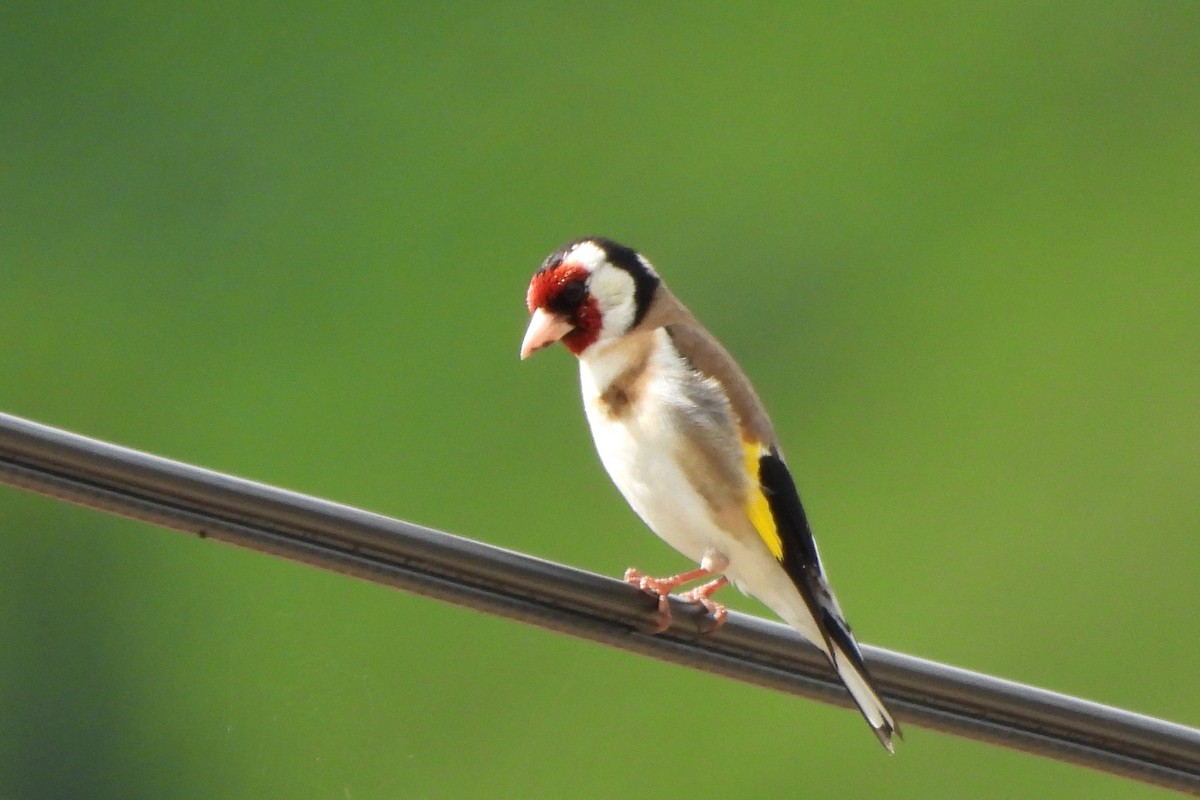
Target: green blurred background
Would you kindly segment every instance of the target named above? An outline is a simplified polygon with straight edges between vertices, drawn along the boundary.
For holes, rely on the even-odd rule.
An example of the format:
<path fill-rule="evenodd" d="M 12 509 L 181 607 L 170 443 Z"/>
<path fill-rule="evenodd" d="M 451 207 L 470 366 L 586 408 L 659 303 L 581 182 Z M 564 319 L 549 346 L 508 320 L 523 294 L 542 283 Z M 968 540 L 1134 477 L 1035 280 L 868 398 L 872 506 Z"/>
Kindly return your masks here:
<path fill-rule="evenodd" d="M 601 233 L 639 247 L 739 358 L 772 409 L 840 595 L 862 640 L 1192 724 L 1200 724 L 1200 446 L 1200 11 L 1194 3 L 795 4 L 317 4 L 9 3 L 0 35 L 0 409 L 171 457 L 367 508 L 615 576 L 632 563 L 654 572 L 686 566 L 635 519 L 602 472 L 582 418 L 574 362 L 561 347 L 519 364 L 527 276 L 547 252 L 572 236 Z M 1116 778 L 910 727 L 896 757 L 887 758 L 857 714 L 727 681 L 266 557 L 0 487 L 0 798 L 176 798 L 755 797 L 1138 798 L 1162 793 Z"/>

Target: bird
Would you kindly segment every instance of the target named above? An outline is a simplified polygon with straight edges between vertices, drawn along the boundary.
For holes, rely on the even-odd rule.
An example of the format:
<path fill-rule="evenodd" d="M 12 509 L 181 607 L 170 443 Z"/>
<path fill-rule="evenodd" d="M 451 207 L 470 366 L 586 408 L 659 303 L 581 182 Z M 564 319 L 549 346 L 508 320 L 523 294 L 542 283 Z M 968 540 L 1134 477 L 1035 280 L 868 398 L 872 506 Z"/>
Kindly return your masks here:
<path fill-rule="evenodd" d="M 654 533 L 698 566 L 694 569 L 659 579 L 630 568 L 624 578 L 659 600 L 659 633 L 670 624 L 669 594 L 683 585 L 708 580 L 680 597 L 703 606 L 720 626 L 728 612 L 711 595 L 730 583 L 763 603 L 826 656 L 884 748 L 894 753 L 893 736 L 902 734 L 869 675 L 857 642 L 828 582 L 803 505 L 762 401 L 733 357 L 667 287 L 650 261 L 634 249 L 601 236 L 572 239 L 548 255 L 532 276 L 525 299 L 531 318 L 520 347 L 520 359 L 560 341 L 578 360 L 585 413 L 600 460 L 621 494 Z"/>

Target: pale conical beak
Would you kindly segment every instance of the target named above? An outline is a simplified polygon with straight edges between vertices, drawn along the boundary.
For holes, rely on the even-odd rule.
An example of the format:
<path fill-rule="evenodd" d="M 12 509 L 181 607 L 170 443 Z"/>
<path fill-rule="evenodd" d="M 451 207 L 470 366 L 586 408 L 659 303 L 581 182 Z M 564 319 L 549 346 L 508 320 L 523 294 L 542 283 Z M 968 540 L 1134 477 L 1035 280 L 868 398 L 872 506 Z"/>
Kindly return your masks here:
<path fill-rule="evenodd" d="M 521 345 L 520 358 L 523 360 L 537 350 L 547 346 L 559 340 L 573 329 L 573 325 L 563 317 L 551 313 L 542 308 L 537 308 L 533 314 Z"/>

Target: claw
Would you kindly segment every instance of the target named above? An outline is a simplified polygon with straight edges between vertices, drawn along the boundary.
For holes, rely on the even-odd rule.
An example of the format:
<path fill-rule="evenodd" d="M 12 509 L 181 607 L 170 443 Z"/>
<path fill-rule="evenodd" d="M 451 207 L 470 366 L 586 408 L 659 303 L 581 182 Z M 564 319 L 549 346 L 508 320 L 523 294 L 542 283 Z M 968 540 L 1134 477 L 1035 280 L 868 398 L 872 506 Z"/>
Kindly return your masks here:
<path fill-rule="evenodd" d="M 626 582 L 638 587 L 639 589 L 657 599 L 657 620 L 655 625 L 649 632 L 656 635 L 663 632 L 669 628 L 673 619 L 668 597 L 677 584 L 672 584 L 669 579 L 657 579 L 646 575 L 635 568 L 628 568 L 624 574 L 623 578 Z"/>
<path fill-rule="evenodd" d="M 684 593 L 681 597 L 686 601 L 702 605 L 711 616 L 713 620 L 711 627 L 704 631 L 705 634 L 712 634 L 721 628 L 727 619 L 728 613 L 726 606 L 712 599 L 712 594 L 729 583 L 729 579 L 723 576 L 717 579 Z"/>
<path fill-rule="evenodd" d="M 709 570 L 702 568 L 664 578 L 651 577 L 634 568 L 628 568 L 624 574 L 624 580 L 657 599 L 658 603 L 658 618 L 655 626 L 650 632 L 654 634 L 662 633 L 672 625 L 672 614 L 669 602 L 669 594 L 680 585 L 706 577 L 712 574 Z M 728 579 L 723 576 L 685 593 L 680 597 L 686 601 L 702 605 L 713 618 L 713 625 L 703 633 L 714 633 L 723 625 L 727 616 L 727 611 L 725 606 L 711 599 L 711 594 L 729 583 Z"/>

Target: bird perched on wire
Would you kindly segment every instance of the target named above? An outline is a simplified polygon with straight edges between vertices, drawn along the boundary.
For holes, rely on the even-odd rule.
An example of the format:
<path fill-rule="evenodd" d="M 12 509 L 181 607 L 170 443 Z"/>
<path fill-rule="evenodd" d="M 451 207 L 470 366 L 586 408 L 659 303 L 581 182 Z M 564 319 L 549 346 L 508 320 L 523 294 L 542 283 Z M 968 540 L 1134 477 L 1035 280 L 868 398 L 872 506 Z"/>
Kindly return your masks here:
<path fill-rule="evenodd" d="M 579 360 L 586 416 L 602 463 L 632 508 L 659 537 L 699 565 L 695 570 L 657 579 L 630 568 L 625 578 L 659 599 L 660 631 L 671 623 L 667 596 L 676 588 L 708 577 L 709 581 L 681 595 L 686 600 L 702 604 L 720 625 L 727 612 L 711 595 L 729 582 L 763 602 L 826 655 L 882 744 L 890 751 L 897 725 L 873 685 L 856 642 L 827 581 L 805 513 L 765 409 L 744 373 L 725 349 L 670 292 L 648 260 L 634 250 L 604 238 L 573 240 L 549 255 L 531 279 L 526 302 L 532 317 L 521 346 L 521 358 L 560 340 Z"/>

